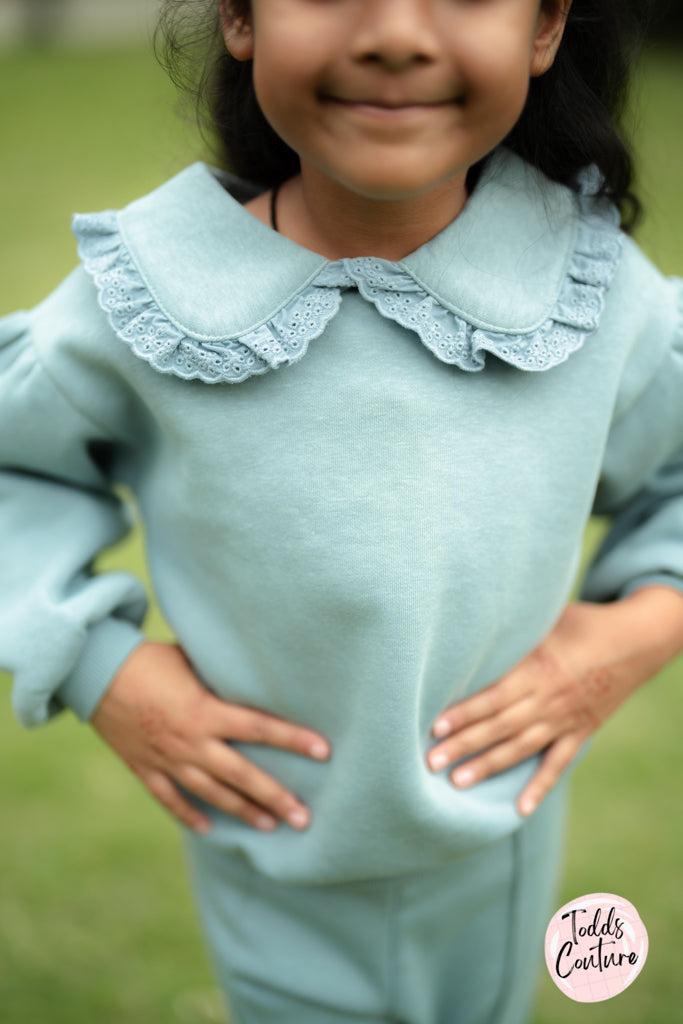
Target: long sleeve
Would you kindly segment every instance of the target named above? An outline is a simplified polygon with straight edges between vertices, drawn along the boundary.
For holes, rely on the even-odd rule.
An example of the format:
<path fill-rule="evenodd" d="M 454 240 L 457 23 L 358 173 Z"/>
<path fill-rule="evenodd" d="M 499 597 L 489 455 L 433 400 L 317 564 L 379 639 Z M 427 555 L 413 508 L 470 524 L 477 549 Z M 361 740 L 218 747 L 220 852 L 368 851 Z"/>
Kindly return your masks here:
<path fill-rule="evenodd" d="M 618 410 L 608 439 L 594 511 L 613 518 L 611 528 L 588 573 L 582 589 L 582 596 L 589 600 L 612 600 L 648 584 L 664 584 L 683 590 L 683 280 L 667 281 L 661 300 L 660 316 L 672 325 L 668 337 L 652 337 L 636 351 L 624 378 L 644 379 L 644 386 L 629 397 L 626 407 Z M 652 350 L 661 353 L 653 361 Z M 650 364 L 650 372 L 645 372 L 644 363 Z"/>
<path fill-rule="evenodd" d="M 62 335 L 71 331 L 73 293 L 83 286 L 77 276 L 34 313 L 16 313 L 0 322 L 0 666 L 13 675 L 12 703 L 19 720 L 26 726 L 38 725 L 68 705 L 84 720 L 90 717 L 116 670 L 143 638 L 139 628 L 147 603 L 142 584 L 123 572 L 93 575 L 92 564 L 99 552 L 119 540 L 130 527 L 127 509 L 110 484 L 107 471 L 116 444 L 106 429 L 77 407 L 42 364 L 33 337 L 51 323 Z M 110 399 L 103 390 L 101 405 L 105 407 Z"/>

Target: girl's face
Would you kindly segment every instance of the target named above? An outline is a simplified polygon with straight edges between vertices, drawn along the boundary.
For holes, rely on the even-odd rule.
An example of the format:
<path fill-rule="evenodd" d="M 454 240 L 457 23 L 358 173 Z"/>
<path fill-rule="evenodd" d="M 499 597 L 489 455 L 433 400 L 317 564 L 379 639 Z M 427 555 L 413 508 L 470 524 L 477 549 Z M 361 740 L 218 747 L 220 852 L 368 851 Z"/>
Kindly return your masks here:
<path fill-rule="evenodd" d="M 231 19 L 228 6 L 222 7 L 226 45 L 236 59 L 253 59 L 254 86 L 262 111 L 278 135 L 300 156 L 303 175 L 309 167 L 358 195 L 371 199 L 409 199 L 463 174 L 502 141 L 519 118 L 526 100 L 530 77 L 544 73 L 552 63 L 561 38 L 568 3 L 564 0 L 546 3 L 536 0 L 252 0 L 249 20 Z"/>

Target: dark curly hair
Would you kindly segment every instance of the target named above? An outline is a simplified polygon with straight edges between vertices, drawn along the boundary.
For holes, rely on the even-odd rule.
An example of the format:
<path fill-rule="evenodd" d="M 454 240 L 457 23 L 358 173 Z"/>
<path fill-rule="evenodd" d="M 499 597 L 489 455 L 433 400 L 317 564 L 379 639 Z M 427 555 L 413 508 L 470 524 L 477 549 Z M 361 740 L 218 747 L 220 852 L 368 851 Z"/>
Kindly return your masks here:
<path fill-rule="evenodd" d="M 643 35 L 649 0 L 574 0 L 567 17 L 564 37 L 553 65 L 545 75 L 532 79 L 524 111 L 504 144 L 556 182 L 571 185 L 581 170 L 595 164 L 602 175 L 601 195 L 608 196 L 620 210 L 623 226 L 631 231 L 642 209 L 634 188 L 634 163 L 623 121 L 632 70 Z M 295 152 L 276 135 L 261 112 L 253 87 L 251 61 L 238 62 L 226 51 L 220 29 L 218 0 L 163 0 L 155 38 L 155 52 L 175 84 L 194 101 L 200 125 L 215 144 L 213 152 L 220 165 L 257 184 L 271 187 L 298 173 L 299 161 Z M 235 17 L 249 17 L 250 0 L 231 0 Z M 484 162 L 471 169 L 468 184 L 473 187 Z"/>

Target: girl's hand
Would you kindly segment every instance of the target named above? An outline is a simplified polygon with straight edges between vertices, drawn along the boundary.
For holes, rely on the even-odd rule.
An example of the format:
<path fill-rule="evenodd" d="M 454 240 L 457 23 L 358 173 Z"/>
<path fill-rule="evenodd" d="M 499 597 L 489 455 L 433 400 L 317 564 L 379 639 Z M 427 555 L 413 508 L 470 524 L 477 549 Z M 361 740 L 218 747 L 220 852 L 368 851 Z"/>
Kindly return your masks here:
<path fill-rule="evenodd" d="M 329 743 L 319 734 L 266 713 L 217 699 L 201 685 L 184 654 L 176 645 L 145 642 L 128 657 L 110 685 L 90 722 L 100 735 L 140 778 L 152 796 L 182 823 L 199 831 L 207 831 L 211 822 L 180 794 L 176 783 L 208 802 L 262 830 L 274 830 L 278 816 L 299 830 L 307 826 L 311 817 L 307 809 L 284 787 L 223 741 L 232 740 L 269 744 L 322 760 L 330 755 Z"/>
<path fill-rule="evenodd" d="M 461 789 L 504 770 L 541 751 L 545 751 L 541 764 L 517 801 L 518 812 L 526 815 L 532 813 L 574 758 L 584 742 L 626 698 L 661 669 L 683 646 L 683 594 L 667 587 L 653 586 L 644 588 L 619 601 L 604 605 L 579 603 L 568 606 L 547 638 L 502 679 L 442 713 L 432 727 L 432 734 L 442 740 L 427 753 L 427 764 L 435 771 L 476 752 L 482 752 L 457 767 L 450 778 Z"/>

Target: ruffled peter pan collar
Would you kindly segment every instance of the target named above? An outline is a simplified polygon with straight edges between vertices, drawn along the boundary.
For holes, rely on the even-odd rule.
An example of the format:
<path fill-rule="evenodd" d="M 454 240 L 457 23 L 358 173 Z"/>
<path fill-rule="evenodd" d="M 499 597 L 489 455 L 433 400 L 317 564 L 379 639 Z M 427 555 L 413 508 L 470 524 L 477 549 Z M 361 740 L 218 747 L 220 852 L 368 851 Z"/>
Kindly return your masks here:
<path fill-rule="evenodd" d="M 397 263 L 368 257 L 330 261 L 277 234 L 248 213 L 225 187 L 239 195 L 241 184 L 202 164 L 194 164 L 155 191 L 122 210 L 74 216 L 73 228 L 85 268 L 95 280 L 101 305 L 118 337 L 157 371 L 207 382 L 235 382 L 299 360 L 337 312 L 345 289 L 354 288 L 383 315 L 410 330 L 438 359 L 467 371 L 482 371 L 488 353 L 522 370 L 543 371 L 565 361 L 599 325 L 606 293 L 622 251 L 617 213 L 611 205 L 550 182 L 506 150 L 495 154 L 460 216 L 433 239 Z"/>

